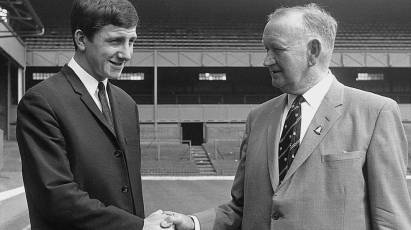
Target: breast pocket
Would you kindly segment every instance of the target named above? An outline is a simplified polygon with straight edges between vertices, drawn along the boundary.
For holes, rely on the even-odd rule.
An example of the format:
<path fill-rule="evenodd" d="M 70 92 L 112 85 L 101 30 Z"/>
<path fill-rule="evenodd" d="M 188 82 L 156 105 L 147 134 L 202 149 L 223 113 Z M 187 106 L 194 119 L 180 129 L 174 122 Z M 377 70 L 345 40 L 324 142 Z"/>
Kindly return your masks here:
<path fill-rule="evenodd" d="M 339 167 L 359 166 L 361 167 L 365 160 L 366 151 L 344 151 L 341 153 L 322 155 L 321 157 L 321 161 L 327 166 L 332 168 Z"/>
<path fill-rule="evenodd" d="M 365 156 L 365 151 L 352 151 L 350 152 L 346 151 L 341 152 L 343 153 L 331 154 L 323 155 L 321 156 L 322 162 L 326 162 L 341 161 L 357 159 L 364 158 Z"/>

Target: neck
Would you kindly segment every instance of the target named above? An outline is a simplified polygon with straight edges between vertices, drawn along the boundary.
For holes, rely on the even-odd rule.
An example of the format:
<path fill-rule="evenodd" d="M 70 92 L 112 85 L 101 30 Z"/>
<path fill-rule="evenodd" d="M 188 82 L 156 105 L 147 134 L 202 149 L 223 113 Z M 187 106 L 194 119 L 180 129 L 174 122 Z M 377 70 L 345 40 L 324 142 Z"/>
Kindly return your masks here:
<path fill-rule="evenodd" d="M 86 58 L 83 54 L 76 51 L 73 58 L 79 66 L 91 76 L 97 80 L 98 81 L 102 81 L 105 79 L 102 79 L 97 76 L 92 72 L 89 64 Z"/>

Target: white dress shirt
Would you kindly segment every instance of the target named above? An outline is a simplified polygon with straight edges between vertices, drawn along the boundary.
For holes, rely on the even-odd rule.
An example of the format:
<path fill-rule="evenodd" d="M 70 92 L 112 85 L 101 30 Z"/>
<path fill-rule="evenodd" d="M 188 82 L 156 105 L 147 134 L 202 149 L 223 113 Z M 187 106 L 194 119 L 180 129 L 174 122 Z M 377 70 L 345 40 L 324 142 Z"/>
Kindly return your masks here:
<path fill-rule="evenodd" d="M 301 105 L 302 114 L 301 125 L 300 143 L 301 143 L 310 123 L 318 109 L 325 95 L 328 91 L 331 85 L 334 78 L 334 75 L 329 70 L 328 76 L 323 79 L 315 85 L 302 95 L 305 100 Z M 284 108 L 283 115 L 281 121 L 281 128 L 280 133 L 281 133 L 284 125 L 287 114 L 294 100 L 297 96 L 296 95 L 288 94 L 288 99 L 287 103 Z M 194 230 L 200 230 L 200 226 L 198 218 L 194 216 L 189 216 L 193 219 L 195 227 Z"/>
<path fill-rule="evenodd" d="M 101 112 L 102 108 L 101 103 L 98 97 L 98 85 L 99 81 L 98 81 L 84 70 L 74 59 L 75 58 L 71 58 L 71 59 L 68 64 L 68 65 L 75 73 L 79 78 L 87 90 Z M 106 90 L 106 97 L 108 102 L 109 108 L 111 110 L 109 98 Z M 107 86 L 108 79 L 106 77 L 106 79 L 102 81 L 105 86 L 106 88 Z"/>
<path fill-rule="evenodd" d="M 332 83 L 334 77 L 330 71 L 329 72 L 328 76 L 323 79 L 315 85 L 302 95 L 305 100 L 301 105 L 301 117 L 302 115 L 301 122 L 300 143 L 301 143 L 310 123 L 318 109 L 325 95 L 328 91 Z M 288 99 L 287 103 L 284 108 L 283 115 L 281 121 L 281 128 L 280 133 L 281 135 L 285 120 L 288 112 L 293 102 L 297 96 L 292 94 L 287 94 Z"/>

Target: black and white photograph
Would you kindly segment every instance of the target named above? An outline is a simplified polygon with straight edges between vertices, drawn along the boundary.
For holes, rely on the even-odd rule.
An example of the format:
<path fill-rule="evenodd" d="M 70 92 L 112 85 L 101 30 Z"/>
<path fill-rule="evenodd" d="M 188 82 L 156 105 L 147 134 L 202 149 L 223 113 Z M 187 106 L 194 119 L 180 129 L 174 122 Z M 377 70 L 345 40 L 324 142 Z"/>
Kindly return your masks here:
<path fill-rule="evenodd" d="M 0 230 L 411 230 L 411 0 L 0 0 Z"/>

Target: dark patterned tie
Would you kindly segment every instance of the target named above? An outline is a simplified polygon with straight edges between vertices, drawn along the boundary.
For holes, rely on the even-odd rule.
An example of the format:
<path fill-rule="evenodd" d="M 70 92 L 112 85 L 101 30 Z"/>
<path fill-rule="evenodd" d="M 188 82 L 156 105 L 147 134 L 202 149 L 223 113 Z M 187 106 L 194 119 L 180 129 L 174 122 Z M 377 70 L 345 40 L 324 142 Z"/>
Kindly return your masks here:
<path fill-rule="evenodd" d="M 304 102 L 304 98 L 300 95 L 295 98 L 290 109 L 287 114 L 287 115 L 282 132 L 281 137 L 279 144 L 279 173 L 280 183 L 284 178 L 296 154 L 299 147 L 299 143 L 301 128 L 301 103 Z"/>
<path fill-rule="evenodd" d="M 98 97 L 100 101 L 102 109 L 102 112 L 106 120 L 111 127 L 113 127 L 113 123 L 112 116 L 108 103 L 107 97 L 106 94 L 106 90 L 105 86 L 103 82 L 99 82 L 98 85 Z"/>

